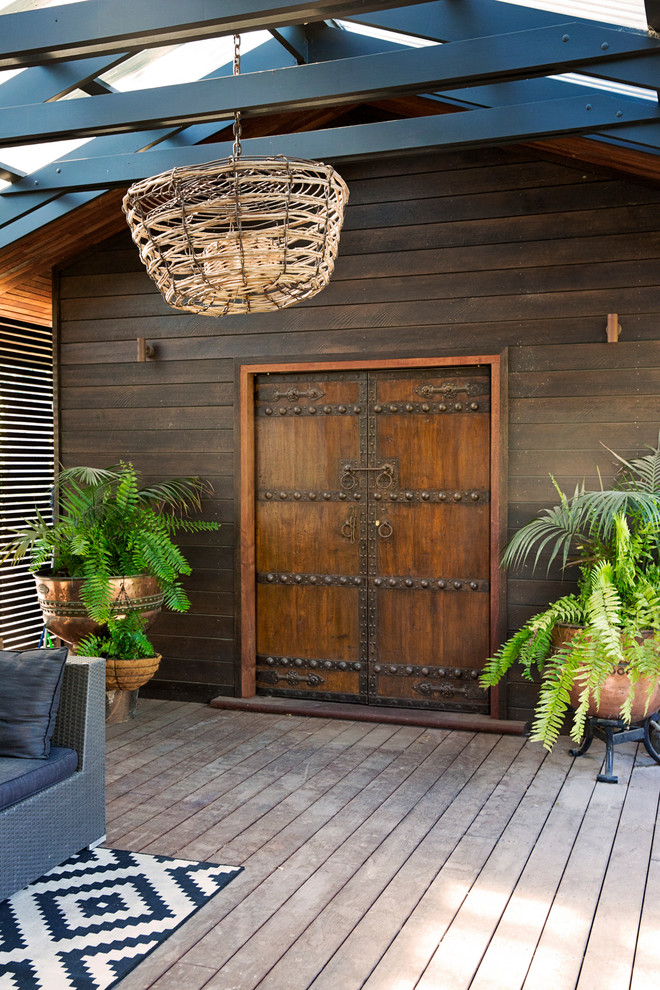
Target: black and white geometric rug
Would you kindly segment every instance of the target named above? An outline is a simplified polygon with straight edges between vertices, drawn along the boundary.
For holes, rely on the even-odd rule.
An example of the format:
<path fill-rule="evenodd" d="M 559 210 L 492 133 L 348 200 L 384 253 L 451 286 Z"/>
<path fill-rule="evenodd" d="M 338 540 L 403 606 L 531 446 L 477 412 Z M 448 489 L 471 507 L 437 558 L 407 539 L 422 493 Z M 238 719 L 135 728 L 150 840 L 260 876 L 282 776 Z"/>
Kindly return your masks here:
<path fill-rule="evenodd" d="M 236 876 L 243 868 L 201 863 L 99 848 L 79 855 L 48 872 L 42 878 L 0 904 L 0 990 L 108 990 Z"/>

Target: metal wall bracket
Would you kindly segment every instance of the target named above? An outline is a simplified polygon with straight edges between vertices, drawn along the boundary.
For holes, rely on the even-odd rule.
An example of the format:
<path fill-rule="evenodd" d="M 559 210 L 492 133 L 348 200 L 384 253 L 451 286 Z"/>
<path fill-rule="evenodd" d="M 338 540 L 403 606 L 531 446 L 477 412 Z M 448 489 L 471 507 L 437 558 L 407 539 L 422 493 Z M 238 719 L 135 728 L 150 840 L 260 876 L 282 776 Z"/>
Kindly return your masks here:
<path fill-rule="evenodd" d="M 144 362 L 147 360 L 153 360 L 155 357 L 155 346 L 146 343 L 146 339 L 143 337 L 137 337 L 137 362 Z"/>
<path fill-rule="evenodd" d="M 621 327 L 618 322 L 618 314 L 608 314 L 606 330 L 608 343 L 614 343 L 618 342 L 621 331 Z"/>

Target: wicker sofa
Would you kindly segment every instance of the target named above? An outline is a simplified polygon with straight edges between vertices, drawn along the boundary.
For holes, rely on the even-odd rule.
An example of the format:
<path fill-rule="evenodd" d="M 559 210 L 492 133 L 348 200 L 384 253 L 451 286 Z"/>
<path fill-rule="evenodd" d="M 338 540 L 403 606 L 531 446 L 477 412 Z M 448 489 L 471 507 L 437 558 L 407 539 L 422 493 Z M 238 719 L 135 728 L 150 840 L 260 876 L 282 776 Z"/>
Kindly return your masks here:
<path fill-rule="evenodd" d="M 78 756 L 78 767 L 64 779 L 0 810 L 0 901 L 6 898 L 70 856 L 86 847 L 97 846 L 105 837 L 105 665 L 102 659 L 74 657 L 67 659 L 52 746 L 73 748 Z"/>

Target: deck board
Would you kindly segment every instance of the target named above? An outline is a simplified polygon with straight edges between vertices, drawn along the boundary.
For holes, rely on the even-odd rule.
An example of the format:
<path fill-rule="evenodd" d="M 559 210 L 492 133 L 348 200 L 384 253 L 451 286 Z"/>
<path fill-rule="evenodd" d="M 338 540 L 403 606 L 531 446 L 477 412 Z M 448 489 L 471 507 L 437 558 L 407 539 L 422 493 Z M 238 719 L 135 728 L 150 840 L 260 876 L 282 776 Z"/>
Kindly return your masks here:
<path fill-rule="evenodd" d="M 633 974 L 630 990 L 656 990 L 660 968 L 660 939 L 657 934 L 660 930 L 660 898 L 658 894 L 660 887 L 660 830 L 656 825 L 644 894 L 644 902 L 640 921 Z M 657 823 L 657 812 L 653 819 Z M 652 762 L 649 771 L 653 770 Z"/>
<path fill-rule="evenodd" d="M 635 743 L 616 748 L 617 786 L 595 782 L 603 753 L 596 743 L 583 759 L 570 759 L 563 739 L 551 754 L 518 736 L 270 713 L 216 710 L 200 704 L 146 701 L 131 722 L 108 727 L 108 846 L 244 866 L 244 871 L 120 983 L 122 990 L 313 990 L 586 990 L 590 988 L 648 990 L 657 983 L 660 861 L 660 835 L 655 829 L 660 793 L 660 770 Z"/>
<path fill-rule="evenodd" d="M 568 837 L 573 843 L 570 856 L 558 890 L 551 904 L 549 914 L 523 986 L 525 990 L 547 990 L 549 981 L 558 987 L 576 987 L 582 963 L 607 870 L 632 769 L 632 757 L 619 751 L 616 760 L 616 768 L 620 783 L 614 785 L 602 783 L 594 788 L 593 795 L 577 835 Z M 585 765 L 592 767 L 594 776 L 600 768 L 594 759 L 584 757 Z"/>
<path fill-rule="evenodd" d="M 579 990 L 586 990 L 597 984 L 603 990 L 614 990 L 628 985 L 636 950 L 638 930 L 654 833 L 660 788 L 660 775 L 655 767 L 636 767 L 633 771 L 628 789 L 593 925 L 578 984 Z M 603 972 L 603 957 L 608 959 L 607 970 Z"/>

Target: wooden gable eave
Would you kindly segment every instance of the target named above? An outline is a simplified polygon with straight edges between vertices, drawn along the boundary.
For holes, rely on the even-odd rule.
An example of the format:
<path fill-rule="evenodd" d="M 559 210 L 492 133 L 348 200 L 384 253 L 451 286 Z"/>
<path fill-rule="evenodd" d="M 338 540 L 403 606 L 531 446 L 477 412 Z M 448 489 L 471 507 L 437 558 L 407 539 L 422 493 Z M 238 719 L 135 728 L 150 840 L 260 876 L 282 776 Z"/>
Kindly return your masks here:
<path fill-rule="evenodd" d="M 42 274 L 22 282 L 0 294 L 0 318 L 16 320 L 41 326 L 51 326 L 53 321 L 52 308 L 52 287 L 50 274 Z"/>
<path fill-rule="evenodd" d="M 578 166 L 582 165 L 621 178 L 633 180 L 653 185 L 660 183 L 660 155 L 641 145 L 637 148 L 623 141 L 616 144 L 602 138 L 597 134 L 592 137 L 576 135 L 567 135 L 541 140 L 523 142 L 518 146 L 540 152 L 543 156 Z M 414 117 L 457 112 L 459 108 L 420 97 L 404 97 L 399 99 L 388 99 L 376 101 L 371 105 L 395 116 Z"/>
<path fill-rule="evenodd" d="M 71 260 L 84 250 L 101 242 L 124 228 L 125 222 L 121 208 L 122 190 L 113 190 L 100 195 L 84 205 L 19 239 L 0 251 L 0 315 L 46 325 L 52 323 L 52 309 L 50 271 L 54 266 Z"/>

